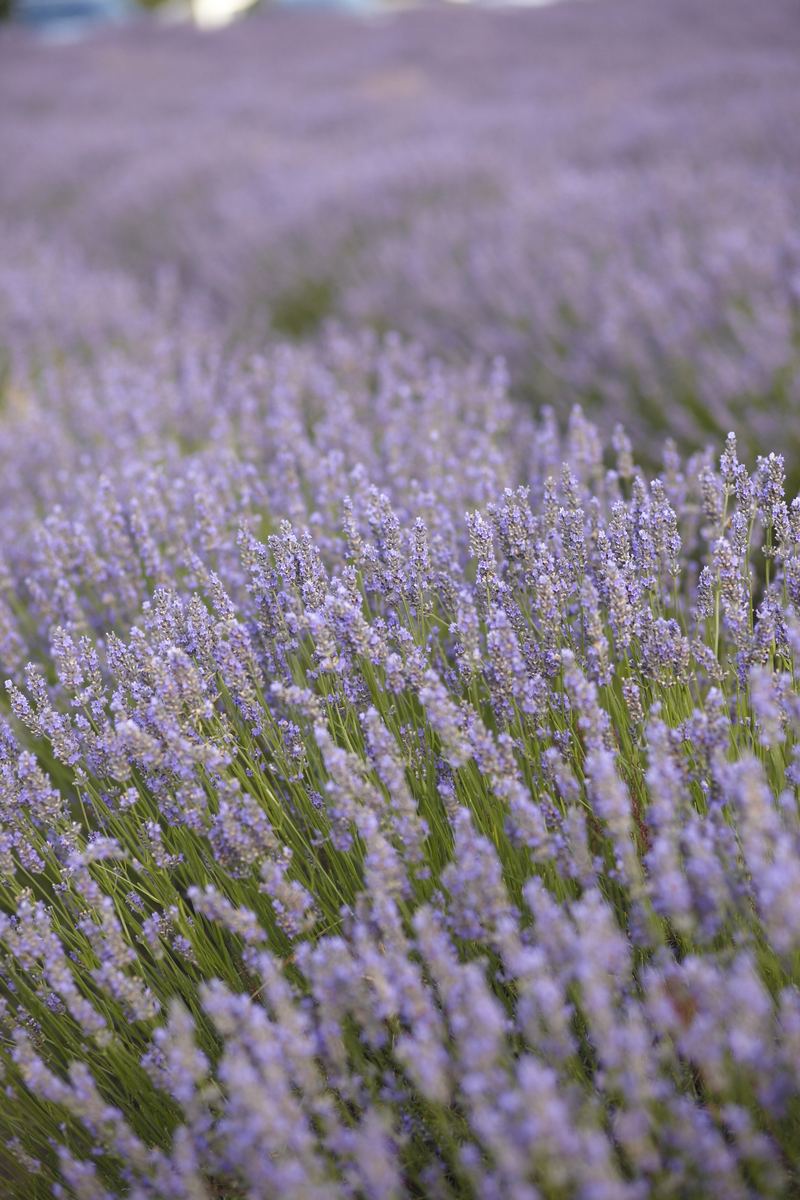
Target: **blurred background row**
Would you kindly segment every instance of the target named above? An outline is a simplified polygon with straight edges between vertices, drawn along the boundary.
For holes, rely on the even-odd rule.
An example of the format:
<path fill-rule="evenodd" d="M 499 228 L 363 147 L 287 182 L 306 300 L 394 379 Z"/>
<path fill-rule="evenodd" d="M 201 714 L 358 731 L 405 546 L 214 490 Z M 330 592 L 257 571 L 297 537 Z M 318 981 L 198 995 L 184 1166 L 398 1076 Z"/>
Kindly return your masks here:
<path fill-rule="evenodd" d="M 347 330 L 395 331 L 449 361 L 505 357 L 515 396 L 564 414 L 578 402 L 610 433 L 617 421 L 658 461 L 667 433 L 688 450 L 721 443 L 734 427 L 757 448 L 779 446 L 800 456 L 800 145 L 800 9 L 795 0 L 569 0 L 535 9 L 425 4 L 371 19 L 269 6 L 213 36 L 143 20 L 55 49 L 19 29 L 0 31 L 0 231 L 0 353 L 17 379 L 41 371 L 45 355 L 107 361 L 110 344 L 141 363 L 144 346 L 191 324 L 200 340 L 260 349 L 273 338 L 310 339 L 335 321 Z"/>

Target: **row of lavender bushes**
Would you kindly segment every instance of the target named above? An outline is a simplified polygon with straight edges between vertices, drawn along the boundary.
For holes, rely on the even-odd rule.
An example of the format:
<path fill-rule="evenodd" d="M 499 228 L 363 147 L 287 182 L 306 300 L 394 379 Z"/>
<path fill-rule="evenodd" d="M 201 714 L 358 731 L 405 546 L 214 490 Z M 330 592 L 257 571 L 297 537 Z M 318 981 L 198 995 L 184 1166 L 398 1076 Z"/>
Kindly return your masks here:
<path fill-rule="evenodd" d="M 445 368 L 399 341 L 333 337 L 313 348 L 284 347 L 225 369 L 199 357 L 146 379 L 181 457 L 94 475 L 74 467 L 72 492 L 5 564 L 3 649 L 10 713 L 2 728 L 2 1174 L 8 1195 L 29 1198 L 409 1197 L 784 1197 L 797 1188 L 800 1025 L 800 841 L 795 654 L 800 653 L 800 506 L 785 497 L 783 459 L 770 454 L 748 472 L 731 435 L 721 452 L 683 459 L 669 446 L 659 478 L 642 474 L 621 428 L 605 444 L 577 408 L 563 433 L 550 412 L 534 417 L 509 398 L 504 369 Z M 121 371 L 83 397 L 116 437 L 147 413 L 115 406 Z"/>

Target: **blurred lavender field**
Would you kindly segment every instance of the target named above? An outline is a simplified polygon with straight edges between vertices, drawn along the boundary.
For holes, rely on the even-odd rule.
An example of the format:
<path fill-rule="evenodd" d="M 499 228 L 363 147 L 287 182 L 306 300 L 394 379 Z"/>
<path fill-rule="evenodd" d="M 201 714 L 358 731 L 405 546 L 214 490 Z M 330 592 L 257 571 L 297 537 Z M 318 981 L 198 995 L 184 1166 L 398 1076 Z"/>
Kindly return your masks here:
<path fill-rule="evenodd" d="M 179 309 L 191 308 L 222 335 L 257 342 L 268 328 L 293 337 L 313 334 L 326 318 L 411 335 L 441 356 L 507 355 L 515 392 L 536 402 L 587 403 L 607 430 L 619 419 L 656 458 L 665 433 L 694 450 L 734 428 L 758 448 L 794 435 L 785 418 L 798 400 L 798 308 L 800 304 L 798 15 L 791 0 L 641 3 L 608 1 L 532 11 L 411 11 L 356 23 L 333 15 L 270 13 L 209 40 L 185 30 L 143 29 L 58 51 L 7 38 L 3 52 L 0 204 L 6 248 L 1 286 L 4 342 L 97 345 L 127 339 L 165 273 L 172 281 Z"/>
<path fill-rule="evenodd" d="M 427 8 L 355 18 L 267 11 L 213 37 L 148 23 L 58 48 L 0 31 L 0 937 L 0 1193 L 12 1200 L 774 1200 L 800 1196 L 800 323 L 800 12 L 793 0 L 595 0 L 534 11 Z"/>

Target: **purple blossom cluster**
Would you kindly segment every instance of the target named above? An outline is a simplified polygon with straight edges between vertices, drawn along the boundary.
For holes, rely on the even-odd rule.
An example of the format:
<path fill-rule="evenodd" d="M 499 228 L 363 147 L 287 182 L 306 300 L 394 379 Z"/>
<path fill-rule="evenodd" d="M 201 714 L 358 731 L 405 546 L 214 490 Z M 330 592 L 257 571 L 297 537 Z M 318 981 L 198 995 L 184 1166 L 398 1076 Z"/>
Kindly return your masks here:
<path fill-rule="evenodd" d="M 8 251 L 0 268 L 0 472 L 0 1087 L 0 1181 L 11 1200 L 676 1200 L 784 1200 L 800 1181 L 800 498 L 793 496 L 797 242 L 790 6 L 599 3 L 537 13 L 414 12 L 369 24 L 274 15 L 213 41 L 149 29 L 55 52 L 15 39 L 0 91 L 14 100 L 0 143 L 20 169 L 0 177 Z M 240 64 L 228 92 L 209 83 Z"/>

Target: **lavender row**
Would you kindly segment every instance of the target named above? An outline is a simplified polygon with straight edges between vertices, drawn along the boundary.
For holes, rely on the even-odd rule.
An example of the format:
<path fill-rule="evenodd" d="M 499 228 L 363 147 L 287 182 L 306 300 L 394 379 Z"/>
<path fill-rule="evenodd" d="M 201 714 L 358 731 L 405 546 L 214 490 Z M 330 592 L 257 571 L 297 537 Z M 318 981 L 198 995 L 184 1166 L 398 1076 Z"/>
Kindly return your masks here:
<path fill-rule="evenodd" d="M 76 613 L 51 625 L 48 650 L 7 684 L 13 722 L 3 730 L 2 949 L 5 1174 L 14 1195 L 88 1197 L 442 1196 L 573 1197 L 786 1196 L 796 1176 L 800 842 L 795 657 L 800 631 L 800 508 L 786 498 L 781 457 L 768 455 L 749 473 L 731 435 L 718 462 L 669 455 L 662 477 L 648 482 L 620 429 L 608 449 L 577 410 L 562 442 L 548 417 L 533 428 L 503 421 L 502 378 L 472 379 L 473 397 L 398 345 L 371 359 L 371 382 L 393 369 L 395 426 L 387 424 L 366 470 L 331 452 L 318 477 L 281 459 L 297 511 L 258 495 L 262 526 L 186 553 L 152 539 L 165 576 L 123 631 L 97 636 L 88 547 L 106 528 L 87 523 L 84 559 L 72 561 Z M 444 432 L 413 442 L 428 464 L 409 459 L 412 410 Z M 304 435 L 325 437 L 325 411 L 313 410 Z M 354 346 L 337 342 L 328 351 L 343 372 Z M 109 511 L 110 485 L 100 485 L 98 512 Z M 526 486 L 505 485 L 512 470 L 527 471 Z"/>

